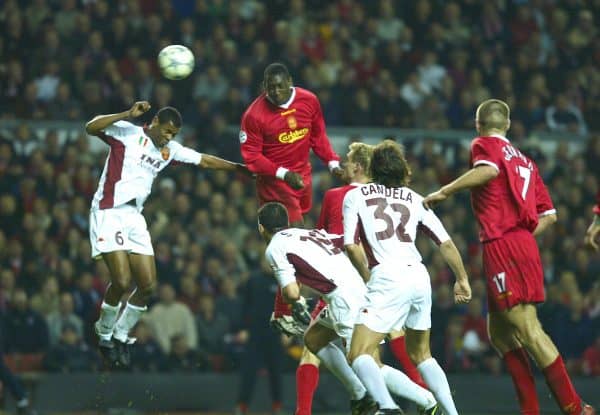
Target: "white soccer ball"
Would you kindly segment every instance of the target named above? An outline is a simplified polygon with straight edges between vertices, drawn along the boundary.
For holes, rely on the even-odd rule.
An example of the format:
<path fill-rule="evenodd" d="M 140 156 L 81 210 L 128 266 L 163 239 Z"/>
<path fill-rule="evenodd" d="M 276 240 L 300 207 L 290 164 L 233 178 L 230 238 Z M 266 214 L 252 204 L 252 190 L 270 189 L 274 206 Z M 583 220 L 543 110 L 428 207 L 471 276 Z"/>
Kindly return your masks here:
<path fill-rule="evenodd" d="M 158 55 L 158 65 L 163 76 L 171 80 L 178 80 L 186 78 L 193 71 L 195 58 L 191 51 L 186 47 L 182 45 L 169 45 L 161 50 Z"/>

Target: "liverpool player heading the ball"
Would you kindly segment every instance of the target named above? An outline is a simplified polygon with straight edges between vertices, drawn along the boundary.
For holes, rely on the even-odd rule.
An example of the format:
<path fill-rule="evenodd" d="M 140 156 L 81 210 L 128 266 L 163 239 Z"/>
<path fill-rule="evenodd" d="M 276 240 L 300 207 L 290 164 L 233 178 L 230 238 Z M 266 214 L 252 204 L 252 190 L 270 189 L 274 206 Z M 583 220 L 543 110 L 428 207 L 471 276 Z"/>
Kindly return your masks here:
<path fill-rule="evenodd" d="M 95 326 L 100 348 L 104 356 L 115 366 L 127 366 L 129 362 L 128 346 L 133 340 L 127 335 L 146 309 L 147 301 L 155 289 L 157 280 L 153 248 L 145 220 L 141 213 L 145 200 L 149 196 L 155 177 L 172 161 L 194 164 L 202 168 L 233 171 L 248 172 L 244 165 L 227 161 L 217 157 L 197 152 L 172 140 L 180 130 L 182 122 L 181 116 L 175 108 L 167 107 L 160 109 L 147 127 L 137 126 L 124 120 L 137 117 L 150 110 L 150 103 L 144 101 L 135 103 L 129 110 L 120 113 L 96 116 L 86 124 L 86 133 L 98 137 L 111 147 L 91 206 L 90 219 L 90 238 L 93 258 L 104 260 L 110 272 L 111 280 L 102 303 L 100 317 Z M 120 315 L 122 297 L 129 289 L 133 278 L 136 287 Z"/>
<path fill-rule="evenodd" d="M 257 175 L 257 195 L 261 206 L 270 201 L 280 202 L 287 208 L 292 227 L 303 224 L 303 214 L 310 210 L 312 203 L 312 189 L 311 166 L 309 158 L 311 148 L 336 176 L 341 177 L 342 171 L 339 165 L 340 158 L 333 150 L 326 134 L 324 121 L 319 101 L 315 95 L 309 91 L 292 85 L 292 79 L 286 67 L 279 63 L 272 63 L 265 69 L 263 82 L 264 92 L 248 108 L 242 118 L 239 136 L 242 156 L 249 170 Z"/>

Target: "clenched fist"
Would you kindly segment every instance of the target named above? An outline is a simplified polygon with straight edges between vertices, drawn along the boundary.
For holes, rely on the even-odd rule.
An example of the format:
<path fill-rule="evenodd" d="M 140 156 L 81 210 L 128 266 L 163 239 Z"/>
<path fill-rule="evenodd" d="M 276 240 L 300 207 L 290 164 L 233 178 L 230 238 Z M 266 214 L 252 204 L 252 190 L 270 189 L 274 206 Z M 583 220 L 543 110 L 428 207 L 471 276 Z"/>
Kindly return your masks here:
<path fill-rule="evenodd" d="M 146 101 L 139 101 L 135 103 L 132 106 L 129 111 L 129 115 L 130 117 L 135 118 L 140 116 L 149 110 L 151 107 L 150 103 Z"/>

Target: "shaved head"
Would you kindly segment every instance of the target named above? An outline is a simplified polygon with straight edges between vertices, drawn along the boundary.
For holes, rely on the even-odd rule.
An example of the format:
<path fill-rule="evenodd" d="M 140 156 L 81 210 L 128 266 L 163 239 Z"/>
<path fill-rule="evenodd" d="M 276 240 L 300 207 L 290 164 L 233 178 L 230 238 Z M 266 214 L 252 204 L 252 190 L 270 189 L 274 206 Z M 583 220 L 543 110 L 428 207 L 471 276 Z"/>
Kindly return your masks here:
<path fill-rule="evenodd" d="M 489 99 L 480 104 L 476 112 L 476 121 L 477 129 L 480 134 L 487 133 L 493 130 L 504 133 L 510 128 L 510 108 L 505 102 L 497 99 Z"/>

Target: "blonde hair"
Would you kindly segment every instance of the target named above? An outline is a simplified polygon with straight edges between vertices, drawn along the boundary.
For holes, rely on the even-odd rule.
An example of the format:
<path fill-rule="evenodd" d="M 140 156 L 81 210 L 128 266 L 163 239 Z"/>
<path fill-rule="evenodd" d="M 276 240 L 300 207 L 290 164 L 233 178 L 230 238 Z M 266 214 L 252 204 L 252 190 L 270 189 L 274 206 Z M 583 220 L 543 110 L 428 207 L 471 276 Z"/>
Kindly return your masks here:
<path fill-rule="evenodd" d="M 364 172 L 368 174 L 370 170 L 371 159 L 373 154 L 374 146 L 367 144 L 359 142 L 354 142 L 349 145 L 350 154 L 349 155 L 352 162 L 358 164 L 362 167 Z"/>
<path fill-rule="evenodd" d="M 482 131 L 497 130 L 505 131 L 508 129 L 510 116 L 510 109 L 507 103 L 497 99 L 488 99 L 479 105 L 476 112 L 476 119 Z"/>

